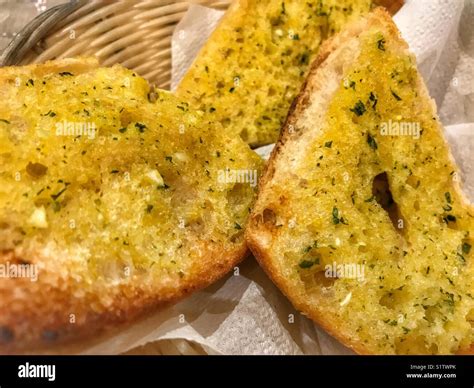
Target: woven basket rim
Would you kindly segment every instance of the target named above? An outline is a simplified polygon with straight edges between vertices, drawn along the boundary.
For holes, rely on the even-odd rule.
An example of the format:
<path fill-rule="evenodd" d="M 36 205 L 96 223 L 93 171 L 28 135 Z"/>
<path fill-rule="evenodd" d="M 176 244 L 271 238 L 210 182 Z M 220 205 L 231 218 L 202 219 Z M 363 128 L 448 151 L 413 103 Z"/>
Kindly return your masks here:
<path fill-rule="evenodd" d="M 67 17 L 79 8 L 87 4 L 87 0 L 72 0 L 71 2 L 58 5 L 53 7 L 38 15 L 25 26 L 21 30 L 10 42 L 0 56 L 0 66 L 8 66 L 17 65 L 24 55 L 51 32 L 58 17 Z"/>
<path fill-rule="evenodd" d="M 102 66 L 111 66 L 118 63 L 136 72 L 153 84 L 162 89 L 170 89 L 172 74 L 172 39 L 175 29 L 190 6 L 194 4 L 219 9 L 226 9 L 233 0 L 131 0 L 127 1 L 93 0 L 76 0 L 52 8 L 39 15 L 29 22 L 11 42 L 0 56 L 0 66 L 24 65 L 44 62 L 50 60 L 79 56 L 96 56 Z"/>

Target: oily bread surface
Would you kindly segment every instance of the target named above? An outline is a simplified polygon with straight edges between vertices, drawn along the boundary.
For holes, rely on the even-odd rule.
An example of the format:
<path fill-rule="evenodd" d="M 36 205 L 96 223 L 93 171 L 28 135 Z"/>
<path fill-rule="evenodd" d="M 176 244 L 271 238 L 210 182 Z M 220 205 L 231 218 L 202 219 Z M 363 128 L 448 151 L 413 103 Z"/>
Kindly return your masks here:
<path fill-rule="evenodd" d="M 353 331 L 348 329 L 347 320 L 322 307 L 321 298 L 310 299 L 307 292 L 295 278 L 294 270 L 279 257 L 281 253 L 275 251 L 275 246 L 280 238 L 282 231 L 288 228 L 301 211 L 287 205 L 289 200 L 285 188 L 307 183 L 299 180 L 296 171 L 305 161 L 305 149 L 314 139 L 323 134 L 323 124 L 330 101 L 340 86 L 347 69 L 358 56 L 362 47 L 359 37 L 363 32 L 374 28 L 381 31 L 386 42 L 391 41 L 396 42 L 396 49 L 403 53 L 408 49 L 390 18 L 384 11 L 378 9 L 365 19 L 352 25 L 323 45 L 298 98 L 294 102 L 259 185 L 259 195 L 246 231 L 248 245 L 261 265 L 277 285 L 300 311 L 311 318 L 342 343 L 361 354 L 408 352 L 399 342 L 397 350 L 379 350 L 373 345 L 368 345 Z M 435 112 L 435 107 L 429 96 L 421 78 L 417 77 L 413 81 L 419 94 L 420 109 Z M 456 180 L 452 184 L 452 190 L 460 200 L 460 209 L 467 213 L 467 218 L 473 215 L 472 209 L 463 196 L 458 184 Z M 465 343 L 454 352 L 463 353 L 472 353 L 472 347 Z M 331 287 L 325 278 L 318 277 L 319 285 Z M 436 348 L 428 349 L 414 347 L 416 352 L 434 352 Z M 313 246 L 308 246 L 309 251 L 318 250 Z M 399 322 L 387 321 L 390 326 Z M 305 212 L 311 212 L 311 208 L 305 208 Z M 327 141 L 328 147 L 335 147 Z M 467 229 L 472 228 L 472 224 L 468 224 Z M 351 88 L 351 82 L 346 87 Z M 447 158 L 452 162 L 452 156 Z"/>
<path fill-rule="evenodd" d="M 371 1 L 367 0 L 346 1 L 335 0 L 314 1 L 238 0 L 233 2 L 211 36 L 203 47 L 178 86 L 177 95 L 189 101 L 192 106 L 203 111 L 215 120 L 221 122 L 225 131 L 241 138 L 253 147 L 275 142 L 288 110 L 307 74 L 310 64 L 316 56 L 321 43 L 336 33 L 347 23 L 365 14 L 376 4 L 384 5 L 394 14 L 404 3 L 400 0 Z"/>
<path fill-rule="evenodd" d="M 0 263 L 36 265 L 38 273 L 36 282 L 26 278 L 0 277 L 0 353 L 60 352 L 93 337 L 111 332 L 216 281 L 247 254 L 242 231 L 254 193 L 249 184 L 219 181 L 217 172 L 232 167 L 258 171 L 261 161 L 244 143 L 215 136 L 212 124 L 204 122 L 183 103 L 164 91 L 155 90 L 134 73 L 119 66 L 99 68 L 96 59 L 76 58 L 49 62 L 43 65 L 4 68 L 0 70 L 0 82 L 7 104 L 0 108 L 2 145 L 0 152 L 2 159 L 1 176 L 5 185 L 1 191 Z M 97 120 L 98 132 L 94 139 L 50 136 L 50 141 L 41 141 L 44 129 L 64 120 Z M 49 151 L 36 153 L 30 141 Z M 62 90 L 67 97 L 54 100 Z M 85 253 L 86 248 L 97 254 L 90 256 Z M 24 151 L 24 155 L 15 151 L 14 145 Z M 80 156 L 91 158 L 78 163 Z M 30 209 L 36 209 L 33 216 L 29 219 Z M 24 197 L 18 187 L 24 184 Z M 42 181 L 46 188 L 37 190 Z M 75 224 L 69 233 L 70 220 Z M 22 112 L 22 103 L 29 106 Z M 64 147 L 64 156 L 58 153 Z"/>

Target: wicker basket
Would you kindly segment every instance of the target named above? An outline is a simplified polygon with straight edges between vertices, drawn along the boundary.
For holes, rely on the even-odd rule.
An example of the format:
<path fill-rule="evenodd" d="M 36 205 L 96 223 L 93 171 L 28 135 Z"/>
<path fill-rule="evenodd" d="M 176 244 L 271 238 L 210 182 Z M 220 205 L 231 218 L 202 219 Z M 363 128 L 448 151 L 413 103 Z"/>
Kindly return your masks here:
<path fill-rule="evenodd" d="M 95 55 L 105 67 L 119 62 L 126 67 L 132 69 L 151 82 L 164 89 L 169 89 L 171 78 L 171 39 L 175 26 L 179 22 L 191 3 L 199 4 L 220 9 L 226 9 L 232 0 L 193 0 L 189 1 L 169 0 L 95 0 L 89 1 L 79 0 L 52 8 L 37 17 L 20 32 L 0 57 L 0 65 L 15 65 L 35 63 L 53 59 L 83 55 Z"/>

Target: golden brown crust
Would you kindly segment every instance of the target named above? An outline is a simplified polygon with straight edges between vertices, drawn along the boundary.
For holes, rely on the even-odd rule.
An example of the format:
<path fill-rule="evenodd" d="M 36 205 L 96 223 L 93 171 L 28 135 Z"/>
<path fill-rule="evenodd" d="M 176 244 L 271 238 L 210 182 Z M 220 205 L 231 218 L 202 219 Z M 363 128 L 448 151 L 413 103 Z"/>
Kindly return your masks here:
<path fill-rule="evenodd" d="M 365 29 L 374 25 L 381 25 L 392 36 L 399 36 L 399 32 L 392 23 L 390 15 L 381 8 L 377 8 L 364 20 L 355 23 L 323 44 L 316 59 L 312 64 L 309 74 L 301 89 L 300 93 L 293 103 L 280 133 L 280 137 L 273 150 L 264 172 L 259 182 L 259 191 L 258 198 L 262 197 L 275 174 L 275 169 L 280 158 L 284 158 L 282 154 L 286 143 L 292 140 L 294 136 L 299 136 L 298 130 L 295 126 L 297 119 L 309 104 L 310 96 L 317 90 L 323 88 L 325 84 L 318 82 L 319 72 L 334 52 L 352 37 L 357 36 Z M 262 222 L 262 217 L 258 212 L 258 199 L 247 225 L 245 236 L 249 248 L 263 269 L 277 286 L 288 298 L 297 310 L 308 316 L 327 332 L 346 346 L 359 354 L 373 354 L 372 350 L 367 347 L 364 343 L 353 337 L 342 329 L 341 322 L 327 314 L 318 311 L 296 292 L 279 269 L 271 256 L 271 251 L 262 241 L 262 237 L 268 236 L 272 231 L 265 230 L 265 226 Z M 474 343 L 470 348 L 461 350 L 458 354 L 474 354 Z M 430 100 L 424 84 L 421 89 L 426 91 L 424 98 Z M 402 41 L 405 50 L 409 47 Z"/>
<path fill-rule="evenodd" d="M 101 335 L 107 337 L 119 331 L 159 310 L 177 302 L 195 291 L 205 288 L 219 279 L 234 268 L 237 264 L 245 258 L 247 250 L 243 244 L 232 252 L 216 250 L 206 252 L 192 276 L 177 290 L 157 295 L 152 294 L 140 289 L 139 285 L 121 286 L 118 294 L 111 304 L 111 308 L 100 313 L 94 313 L 90 307 L 98 299 L 99 295 L 90 295 L 86 298 L 77 299 L 72 294 L 74 279 L 69 279 L 70 283 L 53 288 L 38 277 L 38 282 L 33 283 L 28 279 L 0 279 L 0 298 L 5 306 L 16 300 L 14 293 L 21 289 L 26 294 L 22 304 L 16 306 L 18 310 L 8 309 L 2 312 L 1 322 L 0 354 L 29 354 L 46 353 L 51 354 L 75 352 L 85 348 L 83 341 L 95 335 L 91 342 L 96 342 Z M 3 252 L 0 256 L 0 263 L 22 261 L 26 258 L 14 257 L 11 252 Z M 71 320 L 70 314 L 74 314 L 74 324 Z M 12 281 L 17 283 L 12 287 Z"/>
<path fill-rule="evenodd" d="M 391 15 L 393 15 L 404 5 L 404 1 L 402 0 L 375 0 L 374 2 L 377 6 L 381 6 L 385 8 Z"/>
<path fill-rule="evenodd" d="M 2 72 L 1 73 L 2 77 L 8 77 L 12 75 L 17 76 L 23 74 L 33 74 L 39 77 L 48 74 L 52 74 L 62 72 L 70 72 L 76 74 L 80 74 L 99 67 L 99 63 L 97 58 L 88 56 L 89 57 L 78 57 L 61 59 L 53 61 L 49 61 L 43 64 L 34 64 L 22 67 L 12 66 L 2 68 Z"/>

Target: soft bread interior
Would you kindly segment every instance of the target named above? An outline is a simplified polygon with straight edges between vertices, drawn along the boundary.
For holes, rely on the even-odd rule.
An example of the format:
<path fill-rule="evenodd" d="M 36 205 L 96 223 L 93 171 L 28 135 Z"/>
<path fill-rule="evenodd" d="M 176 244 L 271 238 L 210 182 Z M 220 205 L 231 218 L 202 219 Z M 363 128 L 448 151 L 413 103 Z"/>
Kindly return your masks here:
<path fill-rule="evenodd" d="M 459 177 L 436 115 L 435 107 L 417 70 L 415 61 L 389 16 L 379 9 L 368 17 L 353 25 L 324 46 L 289 117 L 261 182 L 259 195 L 247 233 L 249 245 L 264 268 L 295 305 L 347 345 L 361 353 L 422 354 L 454 353 L 468 349 L 474 341 L 473 324 L 474 309 L 472 243 L 474 213 L 459 189 Z M 400 125 L 405 123 L 404 132 L 400 132 Z"/>

